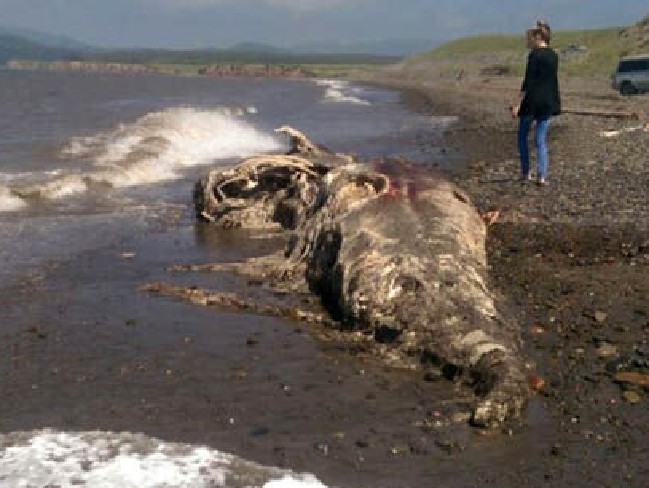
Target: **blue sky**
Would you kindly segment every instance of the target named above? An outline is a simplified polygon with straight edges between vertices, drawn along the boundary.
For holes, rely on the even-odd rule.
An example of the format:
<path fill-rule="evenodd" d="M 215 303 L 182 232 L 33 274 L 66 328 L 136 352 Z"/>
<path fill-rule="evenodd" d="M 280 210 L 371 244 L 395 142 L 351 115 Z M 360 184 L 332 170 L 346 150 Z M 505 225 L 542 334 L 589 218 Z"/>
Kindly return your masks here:
<path fill-rule="evenodd" d="M 350 42 L 396 38 L 426 38 L 442 40 L 480 32 L 521 32 L 537 17 L 546 17 L 555 28 L 582 28 L 625 25 L 636 21 L 649 13 L 649 2 L 645 0 L 350 0 L 0 0 L 0 25 L 28 28 L 56 34 L 62 34 L 93 45 L 116 47 L 138 46 L 149 47 L 222 47 L 245 41 L 264 42 L 281 46 L 295 46 L 303 42 L 324 41 Z"/>

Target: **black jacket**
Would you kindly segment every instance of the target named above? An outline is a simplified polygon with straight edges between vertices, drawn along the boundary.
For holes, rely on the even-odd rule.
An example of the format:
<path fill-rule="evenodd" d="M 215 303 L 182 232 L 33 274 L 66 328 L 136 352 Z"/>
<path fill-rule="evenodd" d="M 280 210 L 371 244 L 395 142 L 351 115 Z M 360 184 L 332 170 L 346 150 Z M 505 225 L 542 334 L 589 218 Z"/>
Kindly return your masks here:
<path fill-rule="evenodd" d="M 548 47 L 532 49 L 528 56 L 526 71 L 521 90 L 525 95 L 520 108 L 519 116 L 531 116 L 538 118 L 559 115 L 561 111 L 561 103 L 559 91 L 558 76 L 559 58 L 555 51 Z"/>

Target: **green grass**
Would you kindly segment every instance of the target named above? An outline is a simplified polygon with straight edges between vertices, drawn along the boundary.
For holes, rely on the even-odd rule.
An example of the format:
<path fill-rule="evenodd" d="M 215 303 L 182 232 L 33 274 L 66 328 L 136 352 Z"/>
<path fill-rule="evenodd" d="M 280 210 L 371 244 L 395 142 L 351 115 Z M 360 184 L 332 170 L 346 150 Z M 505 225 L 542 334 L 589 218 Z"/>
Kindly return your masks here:
<path fill-rule="evenodd" d="M 417 55 L 408 59 L 407 62 L 413 62 L 427 60 L 450 60 L 459 59 L 467 57 L 488 56 L 505 56 L 513 54 L 518 55 L 521 51 L 524 44 L 524 36 L 519 36 L 491 34 L 485 35 L 467 37 L 448 42 L 431 51 Z"/>
<path fill-rule="evenodd" d="M 489 34 L 485 35 L 467 37 L 449 42 L 431 51 L 411 57 L 405 61 L 406 65 L 427 62 L 449 65 L 443 69 L 460 69 L 464 64 L 470 69 L 500 64 L 510 66 L 512 75 L 521 75 L 525 62 L 526 48 L 524 35 Z M 571 76 L 594 76 L 607 75 L 614 71 L 620 56 L 628 54 L 632 51 L 619 36 L 620 28 L 610 28 L 606 29 L 561 31 L 555 31 L 552 46 L 559 52 L 572 45 L 585 46 L 588 51 L 564 56 L 561 67 L 562 74 Z"/>

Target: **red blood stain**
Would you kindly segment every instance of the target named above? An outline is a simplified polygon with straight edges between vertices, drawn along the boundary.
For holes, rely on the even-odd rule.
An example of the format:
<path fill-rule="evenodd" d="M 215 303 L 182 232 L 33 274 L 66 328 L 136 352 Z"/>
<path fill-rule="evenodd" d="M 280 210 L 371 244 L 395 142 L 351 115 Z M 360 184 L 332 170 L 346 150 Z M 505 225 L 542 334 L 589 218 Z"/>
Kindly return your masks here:
<path fill-rule="evenodd" d="M 407 198 L 412 203 L 420 192 L 426 190 L 433 188 L 444 179 L 438 172 L 423 164 L 414 164 L 404 160 L 393 160 L 380 158 L 367 161 L 373 168 L 377 172 L 387 176 L 389 181 L 389 185 L 387 196 L 394 198 Z"/>

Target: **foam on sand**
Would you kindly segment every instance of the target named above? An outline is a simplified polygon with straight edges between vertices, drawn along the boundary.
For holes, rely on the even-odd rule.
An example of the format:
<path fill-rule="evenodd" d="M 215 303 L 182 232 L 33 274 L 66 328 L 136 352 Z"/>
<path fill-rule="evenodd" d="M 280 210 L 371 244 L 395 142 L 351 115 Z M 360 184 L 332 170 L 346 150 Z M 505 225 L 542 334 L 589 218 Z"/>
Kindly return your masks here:
<path fill-rule="evenodd" d="M 82 486 L 97 488 L 201 488 L 206 487 L 241 488 L 327 488 L 312 475 L 298 474 L 277 468 L 261 466 L 255 463 L 205 447 L 170 443 L 140 434 L 125 433 L 83 432 L 78 433 L 44 430 L 29 432 L 19 432 L 0 435 L 0 488 L 37 487 L 57 486 L 63 488 Z"/>

